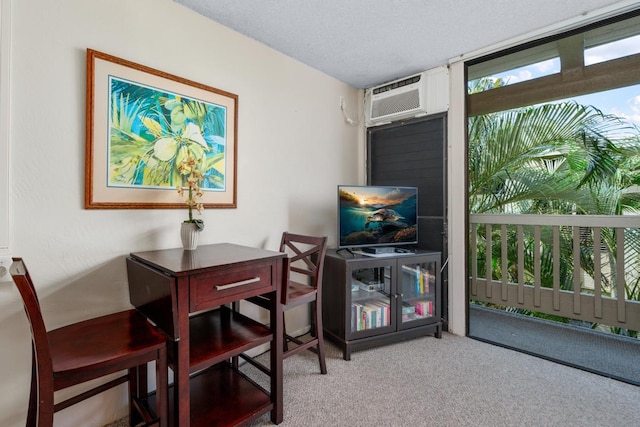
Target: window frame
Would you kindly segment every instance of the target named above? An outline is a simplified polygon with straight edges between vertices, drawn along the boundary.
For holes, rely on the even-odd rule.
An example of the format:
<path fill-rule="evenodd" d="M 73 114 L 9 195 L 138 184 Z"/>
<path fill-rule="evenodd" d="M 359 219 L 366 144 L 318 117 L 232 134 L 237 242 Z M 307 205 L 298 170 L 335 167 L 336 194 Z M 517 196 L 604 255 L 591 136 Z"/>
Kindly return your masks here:
<path fill-rule="evenodd" d="M 466 62 L 468 76 L 467 81 L 486 75 L 517 68 L 528 63 L 533 63 L 552 57 L 556 51 L 561 61 L 561 69 L 560 73 L 550 75 L 485 91 L 467 95 L 467 112 L 469 116 L 480 115 L 547 102 L 634 85 L 640 83 L 640 53 L 588 66 L 584 65 L 584 52 L 586 48 L 610 42 L 617 37 L 631 35 L 624 21 L 640 18 L 640 9 L 628 13 L 556 35 L 547 37 L 470 61 Z M 586 44 L 584 34 L 593 35 Z M 613 31 L 606 31 L 613 28 L 617 30 L 617 36 L 612 35 Z"/>

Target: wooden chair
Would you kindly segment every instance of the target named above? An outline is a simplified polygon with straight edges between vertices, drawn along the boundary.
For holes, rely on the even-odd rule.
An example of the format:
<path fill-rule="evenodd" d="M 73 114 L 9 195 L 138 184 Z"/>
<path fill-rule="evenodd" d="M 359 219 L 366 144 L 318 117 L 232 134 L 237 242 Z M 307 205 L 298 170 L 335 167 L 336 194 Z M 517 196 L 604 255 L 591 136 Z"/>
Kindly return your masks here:
<path fill-rule="evenodd" d="M 49 427 L 53 425 L 54 413 L 125 382 L 129 381 L 130 420 L 132 424 L 142 421 L 144 426 L 158 426 L 163 427 L 168 425 L 167 377 L 167 356 L 166 337 L 149 323 L 146 318 L 135 310 L 124 311 L 76 323 L 50 331 L 46 330 L 35 288 L 22 259 L 14 257 L 10 272 L 22 298 L 26 314 L 30 323 L 32 338 L 32 372 L 30 396 L 26 427 Z M 125 370 L 126 374 L 59 403 L 54 403 L 54 391 Z M 142 400 L 147 397 L 146 373 L 147 363 L 151 361 L 156 361 L 157 389 L 157 414 L 153 414 Z"/>
<path fill-rule="evenodd" d="M 307 349 L 317 353 L 319 361 L 321 374 L 327 374 L 325 359 L 322 318 L 322 275 L 327 242 L 327 238 L 301 235 L 284 232 L 281 239 L 280 252 L 287 253 L 289 257 L 288 270 L 285 274 L 286 281 L 281 293 L 283 313 L 292 308 L 305 304 L 311 304 L 312 317 L 311 322 L 311 333 L 312 339 L 304 342 L 287 334 L 286 329 L 286 323 L 283 318 L 284 340 L 284 350 L 283 357 L 286 358 Z M 293 348 L 289 348 L 290 341 L 296 344 Z"/>
<path fill-rule="evenodd" d="M 321 291 L 323 268 L 327 242 L 327 238 L 301 235 L 284 232 L 280 244 L 280 252 L 286 253 L 289 257 L 285 260 L 281 288 L 281 302 L 283 313 L 283 359 L 307 349 L 318 354 L 321 374 L 327 374 L 325 359 L 322 318 Z M 312 312 L 311 331 L 311 339 L 303 341 L 286 333 L 285 311 L 303 304 L 310 304 Z M 233 358 L 234 367 L 238 368 L 238 357 L 242 358 L 265 373 L 269 373 L 269 368 L 246 354 L 242 354 Z M 266 297 L 260 296 L 246 299 L 250 302 L 268 310 L 271 302 Z M 289 342 L 296 343 L 295 347 L 289 349 Z M 238 310 L 239 306 L 234 303 L 234 310 Z"/>

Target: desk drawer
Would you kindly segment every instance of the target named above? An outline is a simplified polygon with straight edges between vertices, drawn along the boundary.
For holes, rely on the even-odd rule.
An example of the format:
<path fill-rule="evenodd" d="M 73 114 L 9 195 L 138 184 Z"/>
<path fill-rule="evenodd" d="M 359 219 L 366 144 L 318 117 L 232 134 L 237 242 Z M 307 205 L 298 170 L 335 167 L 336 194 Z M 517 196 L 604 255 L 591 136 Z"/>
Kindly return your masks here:
<path fill-rule="evenodd" d="M 253 264 L 241 267 L 223 269 L 218 272 L 204 273 L 190 277 L 190 313 L 216 307 L 222 304 L 272 291 L 276 289 L 272 279 L 273 263 L 265 263 L 263 264 Z"/>

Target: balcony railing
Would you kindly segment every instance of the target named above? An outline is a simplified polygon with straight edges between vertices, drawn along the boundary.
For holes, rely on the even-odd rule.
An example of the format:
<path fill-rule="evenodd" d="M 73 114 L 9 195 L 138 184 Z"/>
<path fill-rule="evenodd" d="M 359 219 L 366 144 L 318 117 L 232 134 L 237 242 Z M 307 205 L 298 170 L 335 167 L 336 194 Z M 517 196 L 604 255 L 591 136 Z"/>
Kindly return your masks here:
<path fill-rule="evenodd" d="M 631 331 L 640 331 L 640 218 L 635 216 L 527 215 L 472 214 L 470 218 L 470 271 L 469 285 L 470 299 L 505 307 L 509 307 Z"/>

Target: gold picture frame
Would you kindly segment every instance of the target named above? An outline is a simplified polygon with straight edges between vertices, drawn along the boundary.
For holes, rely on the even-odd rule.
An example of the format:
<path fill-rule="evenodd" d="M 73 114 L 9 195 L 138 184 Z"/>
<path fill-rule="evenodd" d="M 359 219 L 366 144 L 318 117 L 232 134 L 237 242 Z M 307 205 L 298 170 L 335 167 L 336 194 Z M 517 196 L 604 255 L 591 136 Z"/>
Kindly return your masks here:
<path fill-rule="evenodd" d="M 85 209 L 157 209 L 186 207 L 176 191 L 181 176 L 177 169 L 177 161 L 182 153 L 197 154 L 203 165 L 202 201 L 204 208 L 235 208 L 237 201 L 237 127 L 238 99 L 237 95 L 91 49 L 87 49 L 86 126 Z"/>

